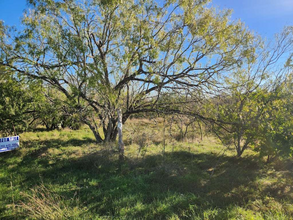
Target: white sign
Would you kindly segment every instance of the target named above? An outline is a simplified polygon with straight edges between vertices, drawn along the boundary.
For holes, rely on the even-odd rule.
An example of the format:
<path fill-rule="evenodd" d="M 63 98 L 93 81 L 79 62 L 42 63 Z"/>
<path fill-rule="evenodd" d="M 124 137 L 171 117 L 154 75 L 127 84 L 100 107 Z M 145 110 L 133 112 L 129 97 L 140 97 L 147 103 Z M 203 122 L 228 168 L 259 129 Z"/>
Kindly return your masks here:
<path fill-rule="evenodd" d="M 13 150 L 19 147 L 19 136 L 14 136 L 12 137 L 8 137 L 0 138 L 0 153 Z"/>

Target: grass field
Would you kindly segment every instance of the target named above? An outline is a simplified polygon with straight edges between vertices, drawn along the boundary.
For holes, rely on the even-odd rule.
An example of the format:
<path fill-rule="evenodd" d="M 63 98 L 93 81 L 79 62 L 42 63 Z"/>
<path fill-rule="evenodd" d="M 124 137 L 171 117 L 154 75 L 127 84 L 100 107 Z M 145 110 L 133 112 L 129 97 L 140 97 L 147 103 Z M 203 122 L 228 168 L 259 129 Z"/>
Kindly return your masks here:
<path fill-rule="evenodd" d="M 15 151 L 0 154 L 0 219 L 157 219 L 288 219 L 293 219 L 293 160 L 282 161 L 278 160 L 268 165 L 255 153 L 248 150 L 241 159 L 236 158 L 233 149 L 227 149 L 223 146 L 213 137 L 206 137 L 201 140 L 196 136 L 190 136 L 187 140 L 179 142 L 170 138 L 162 133 L 162 126 L 145 120 L 133 120 L 125 126 L 125 158 L 124 162 L 119 162 L 116 144 L 99 145 L 95 143 L 91 131 L 86 128 L 76 131 L 69 130 L 29 132 L 21 134 L 21 147 Z"/>

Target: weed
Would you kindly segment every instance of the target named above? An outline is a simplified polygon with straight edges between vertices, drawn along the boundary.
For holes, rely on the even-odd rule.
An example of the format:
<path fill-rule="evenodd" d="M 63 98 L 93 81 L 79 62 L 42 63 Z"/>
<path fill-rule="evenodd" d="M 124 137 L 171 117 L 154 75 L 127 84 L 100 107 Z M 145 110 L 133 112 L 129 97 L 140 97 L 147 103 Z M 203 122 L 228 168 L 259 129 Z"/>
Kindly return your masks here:
<path fill-rule="evenodd" d="M 19 206 L 19 211 L 23 212 L 27 212 L 28 216 L 34 219 L 46 219 L 50 220 L 69 219 L 79 219 L 86 210 L 85 208 L 80 208 L 78 205 L 78 199 L 74 197 L 68 200 L 57 194 L 51 191 L 46 187 L 44 185 L 40 185 L 30 190 L 30 193 L 23 193 L 23 197 L 24 199 Z"/>

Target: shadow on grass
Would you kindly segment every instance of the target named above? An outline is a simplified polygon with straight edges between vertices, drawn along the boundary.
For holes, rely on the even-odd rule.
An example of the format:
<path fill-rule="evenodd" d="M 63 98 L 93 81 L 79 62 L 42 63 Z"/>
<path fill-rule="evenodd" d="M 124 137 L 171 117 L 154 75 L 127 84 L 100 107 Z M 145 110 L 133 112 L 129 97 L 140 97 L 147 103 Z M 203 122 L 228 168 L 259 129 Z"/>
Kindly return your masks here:
<path fill-rule="evenodd" d="M 27 171 L 22 174 L 21 190 L 26 190 L 42 183 L 52 188 L 66 198 L 72 198 L 75 194 L 79 198 L 81 206 L 88 207 L 88 216 L 102 216 L 119 217 L 127 219 L 135 219 L 139 218 L 150 219 L 165 219 L 174 215 L 182 219 L 188 219 L 192 216 L 198 216 L 204 218 L 203 214 L 209 210 L 220 209 L 214 218 L 219 219 L 228 218 L 228 214 L 233 207 L 245 205 L 248 201 L 256 198 L 260 192 L 255 187 L 255 182 L 262 173 L 262 169 L 258 165 L 258 157 L 236 158 L 203 153 L 197 154 L 181 151 L 174 152 L 161 155 L 150 155 L 142 159 L 132 158 L 126 158 L 124 162 L 120 163 L 116 154 L 107 150 L 100 150 L 75 159 L 65 159 L 59 160 L 49 165 L 49 158 L 39 158 L 39 156 L 50 148 L 69 146 L 78 146 L 93 143 L 92 139 L 82 140 L 73 139 L 69 141 L 55 140 L 42 143 L 42 147 L 25 156 L 17 166 L 12 168 L 11 172 L 18 172 L 21 168 Z M 211 171 L 217 163 L 216 168 L 211 177 Z M 32 169 L 34 165 L 39 166 L 41 169 Z M 6 155 L 11 158 L 11 153 Z"/>
<path fill-rule="evenodd" d="M 35 158 L 38 157 L 50 149 L 58 149 L 62 147 L 66 147 L 65 148 L 70 146 L 73 147 L 78 147 L 84 145 L 86 145 L 84 146 L 91 144 L 96 143 L 93 139 L 86 137 L 88 138 L 78 139 L 71 139 L 64 141 L 61 139 L 56 139 L 43 141 L 29 142 L 23 142 L 23 145 L 27 147 L 25 148 L 32 148 L 34 149 L 31 153 L 26 155 L 26 157 L 31 158 L 31 157 Z"/>

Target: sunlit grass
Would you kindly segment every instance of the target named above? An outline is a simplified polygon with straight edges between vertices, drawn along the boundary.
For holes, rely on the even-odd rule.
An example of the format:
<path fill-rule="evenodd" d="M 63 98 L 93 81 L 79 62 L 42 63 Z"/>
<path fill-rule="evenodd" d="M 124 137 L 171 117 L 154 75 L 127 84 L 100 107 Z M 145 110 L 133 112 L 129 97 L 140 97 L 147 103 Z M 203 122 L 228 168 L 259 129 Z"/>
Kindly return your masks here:
<path fill-rule="evenodd" d="M 197 133 L 194 138 L 179 142 L 170 138 L 167 133 L 163 134 L 163 124 L 161 119 L 155 127 L 150 120 L 135 120 L 125 125 L 124 139 L 126 144 L 125 161 L 119 162 L 116 143 L 104 144 L 97 145 L 90 130 L 85 127 L 77 131 L 70 130 L 29 132 L 21 134 L 21 147 L 16 151 L 0 154 L 0 219 L 44 218 L 85 219 L 160 219 L 291 219 L 293 214 L 293 190 L 292 161 L 277 161 L 273 164 L 266 164 L 253 151 L 248 150 L 242 159 L 235 158 L 234 149 L 225 147 L 214 137 L 201 137 Z"/>

